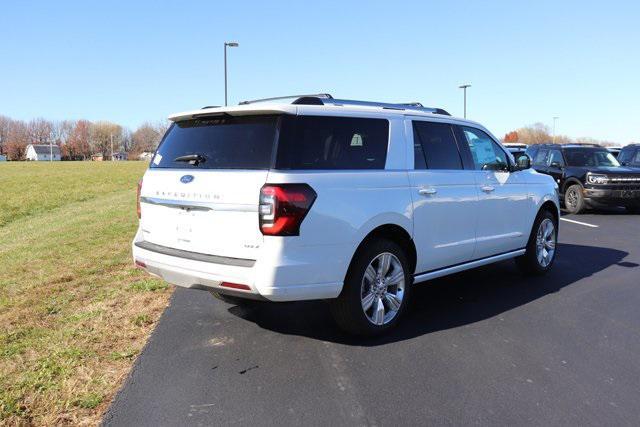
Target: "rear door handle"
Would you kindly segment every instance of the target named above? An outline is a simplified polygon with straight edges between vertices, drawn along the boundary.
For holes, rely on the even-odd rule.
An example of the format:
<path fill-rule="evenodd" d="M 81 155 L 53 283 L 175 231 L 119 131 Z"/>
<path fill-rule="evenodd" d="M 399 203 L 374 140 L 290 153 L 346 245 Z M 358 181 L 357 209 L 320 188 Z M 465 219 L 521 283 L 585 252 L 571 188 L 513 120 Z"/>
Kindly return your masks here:
<path fill-rule="evenodd" d="M 437 193 L 437 189 L 430 187 L 426 188 L 420 188 L 418 192 L 419 194 L 424 196 L 433 195 Z"/>
<path fill-rule="evenodd" d="M 484 185 L 486 186 L 482 186 L 481 188 L 483 192 L 488 193 L 492 192 L 496 189 L 494 187 L 489 185 Z"/>

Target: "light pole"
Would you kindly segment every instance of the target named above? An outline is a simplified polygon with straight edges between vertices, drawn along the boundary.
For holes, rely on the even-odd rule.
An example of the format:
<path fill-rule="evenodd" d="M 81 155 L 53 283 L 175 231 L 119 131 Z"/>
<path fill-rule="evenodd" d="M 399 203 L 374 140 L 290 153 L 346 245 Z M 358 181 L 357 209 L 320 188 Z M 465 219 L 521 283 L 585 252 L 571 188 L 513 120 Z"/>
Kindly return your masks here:
<path fill-rule="evenodd" d="M 225 42 L 224 45 L 224 84 L 225 102 L 225 106 L 229 105 L 228 104 L 227 91 L 227 47 L 237 47 L 240 45 L 236 42 Z"/>
<path fill-rule="evenodd" d="M 553 142 L 555 145 L 556 137 L 556 121 L 560 118 L 556 116 L 554 116 L 553 119 Z"/>
<path fill-rule="evenodd" d="M 467 97 L 466 92 L 467 94 L 467 88 L 472 86 L 469 84 L 464 84 L 458 87 L 464 90 L 464 117 L 466 120 L 466 113 L 467 107 L 466 109 L 467 101 Z"/>

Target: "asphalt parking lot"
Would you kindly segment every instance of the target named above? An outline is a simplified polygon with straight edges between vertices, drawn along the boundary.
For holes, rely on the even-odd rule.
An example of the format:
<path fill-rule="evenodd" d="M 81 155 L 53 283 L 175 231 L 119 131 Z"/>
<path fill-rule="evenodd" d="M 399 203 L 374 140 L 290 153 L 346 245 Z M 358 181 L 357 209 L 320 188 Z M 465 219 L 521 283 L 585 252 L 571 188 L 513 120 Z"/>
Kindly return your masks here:
<path fill-rule="evenodd" d="M 428 424 L 447 425 L 639 425 L 640 415 L 640 216 L 614 211 L 564 217 L 560 225 L 559 252 L 553 272 L 544 278 L 523 278 L 510 261 L 418 285 L 411 308 L 400 327 L 387 336 L 368 340 L 346 337 L 333 324 L 324 302 L 266 304 L 249 310 L 219 302 L 203 291 L 176 290 L 170 305 L 104 420 L 107 425 L 253 424 L 366 425 Z"/>

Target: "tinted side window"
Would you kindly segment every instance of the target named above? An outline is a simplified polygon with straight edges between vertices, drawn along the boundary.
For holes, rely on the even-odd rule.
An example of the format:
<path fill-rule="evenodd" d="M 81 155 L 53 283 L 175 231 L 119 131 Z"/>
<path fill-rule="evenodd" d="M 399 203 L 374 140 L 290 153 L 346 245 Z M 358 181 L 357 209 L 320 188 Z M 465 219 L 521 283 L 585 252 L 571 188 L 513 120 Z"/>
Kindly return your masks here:
<path fill-rule="evenodd" d="M 546 166 L 549 152 L 549 150 L 545 149 L 541 149 L 538 153 L 533 160 L 533 164 L 535 165 L 542 166 Z"/>
<path fill-rule="evenodd" d="M 538 152 L 538 147 L 532 146 L 533 147 L 528 147 L 525 152 L 528 156 L 529 155 L 532 160 L 535 159 L 536 156 Z"/>
<path fill-rule="evenodd" d="M 622 149 L 618 156 L 618 160 L 622 163 L 623 162 L 628 162 L 631 158 L 633 155 L 633 149 Z"/>
<path fill-rule="evenodd" d="M 562 154 L 559 150 L 551 150 L 550 153 L 548 161 L 548 165 L 550 165 L 554 163 L 558 163 L 560 166 L 564 166 L 564 162 Z"/>
<path fill-rule="evenodd" d="M 416 134 L 420 141 L 428 169 L 444 169 L 451 170 L 462 169 L 462 163 L 451 125 L 443 123 L 413 121 L 414 133 L 414 139 Z"/>
<path fill-rule="evenodd" d="M 414 169 L 419 170 L 426 169 L 426 162 L 425 157 L 420 138 L 417 131 L 415 126 L 413 127 L 414 147 Z"/>
<path fill-rule="evenodd" d="M 508 162 L 506 153 L 484 132 L 476 128 L 463 127 L 462 130 L 470 149 L 476 168 L 480 170 L 504 170 L 508 169 Z"/>
<path fill-rule="evenodd" d="M 281 123 L 276 164 L 276 169 L 297 169 L 302 170 L 325 169 L 384 169 L 386 160 L 389 132 L 389 121 L 384 119 L 314 116 L 284 116 Z"/>

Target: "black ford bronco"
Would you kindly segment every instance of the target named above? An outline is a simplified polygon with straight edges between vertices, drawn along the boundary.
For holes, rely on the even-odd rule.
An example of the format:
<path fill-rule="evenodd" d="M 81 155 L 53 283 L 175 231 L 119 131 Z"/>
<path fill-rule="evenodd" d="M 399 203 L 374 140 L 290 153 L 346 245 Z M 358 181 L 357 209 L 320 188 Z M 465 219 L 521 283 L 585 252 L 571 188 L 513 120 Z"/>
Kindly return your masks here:
<path fill-rule="evenodd" d="M 558 183 L 561 199 L 564 203 L 565 209 L 570 213 L 578 214 L 588 207 L 595 208 L 603 206 L 622 206 L 632 213 L 640 213 L 640 170 L 622 166 L 606 148 L 594 145 L 575 144 L 569 145 L 547 144 L 529 146 L 526 152 L 532 159 L 532 167 L 539 172 L 551 175 Z"/>

